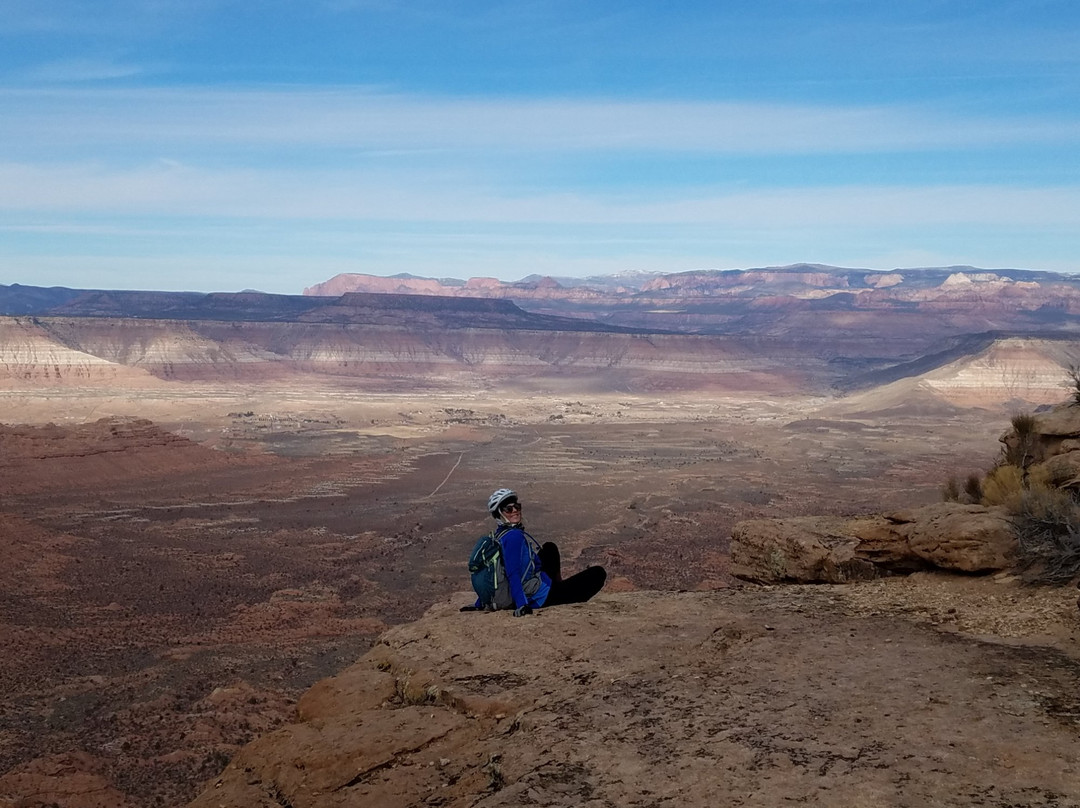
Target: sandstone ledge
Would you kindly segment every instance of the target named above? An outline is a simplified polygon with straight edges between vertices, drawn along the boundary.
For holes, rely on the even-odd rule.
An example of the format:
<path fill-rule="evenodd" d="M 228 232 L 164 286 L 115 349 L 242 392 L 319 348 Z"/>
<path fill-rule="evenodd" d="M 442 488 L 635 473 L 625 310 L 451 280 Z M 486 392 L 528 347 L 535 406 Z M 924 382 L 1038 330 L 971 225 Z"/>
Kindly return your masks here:
<path fill-rule="evenodd" d="M 946 502 L 895 513 L 852 518 L 830 517 L 807 517 L 748 520 L 734 526 L 731 543 L 732 573 L 741 578 L 759 582 L 836 583 L 870 580 L 884 576 L 928 569 L 937 569 L 968 573 L 983 573 L 1007 569 L 1016 561 L 1016 540 L 1008 513 L 1002 508 Z"/>
<path fill-rule="evenodd" d="M 249 744 L 193 804 L 197 808 L 367 806 L 647 806 L 780 805 L 790 801 L 821 806 L 1006 804 L 1019 805 L 1080 805 L 1080 741 L 1071 712 L 1078 682 L 1077 663 L 1057 651 L 996 645 L 944 633 L 903 619 L 845 614 L 842 589 L 817 586 L 675 594 L 636 592 L 601 596 L 589 604 L 545 610 L 530 618 L 457 612 L 458 601 L 436 605 L 419 622 L 394 628 L 352 668 L 312 689 L 299 705 L 297 722 Z"/>

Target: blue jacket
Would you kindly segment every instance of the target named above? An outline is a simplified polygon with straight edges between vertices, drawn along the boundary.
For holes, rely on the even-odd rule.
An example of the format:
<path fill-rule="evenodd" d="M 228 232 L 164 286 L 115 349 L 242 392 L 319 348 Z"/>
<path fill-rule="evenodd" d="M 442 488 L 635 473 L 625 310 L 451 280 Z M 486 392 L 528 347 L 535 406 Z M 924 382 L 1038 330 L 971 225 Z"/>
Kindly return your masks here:
<path fill-rule="evenodd" d="M 541 569 L 540 561 L 527 538 L 523 527 L 517 524 L 504 531 L 500 538 L 504 566 L 513 599 L 517 608 L 527 605 L 534 608 L 541 607 L 549 594 L 552 580 Z M 534 570 L 540 571 L 540 586 L 531 596 L 527 596 L 523 589 L 523 581 L 529 570 L 531 560 Z"/>
<path fill-rule="evenodd" d="M 499 542 L 502 548 L 501 554 L 508 584 L 517 609 L 527 605 L 533 608 L 541 608 L 550 592 L 551 581 L 548 575 L 541 570 L 540 560 L 521 525 L 512 526 L 501 523 L 498 529 Z M 539 572 L 539 586 L 532 595 L 526 595 L 523 588 L 524 579 L 529 571 L 531 561 L 533 570 Z M 484 604 L 478 598 L 475 604 L 476 608 L 483 608 Z"/>

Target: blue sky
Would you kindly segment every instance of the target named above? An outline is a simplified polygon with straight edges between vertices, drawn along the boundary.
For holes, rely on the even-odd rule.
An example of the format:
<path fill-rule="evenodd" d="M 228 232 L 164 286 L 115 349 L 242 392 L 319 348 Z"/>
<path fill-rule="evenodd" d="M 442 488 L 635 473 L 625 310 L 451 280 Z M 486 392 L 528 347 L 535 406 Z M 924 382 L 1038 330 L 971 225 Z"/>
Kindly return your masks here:
<path fill-rule="evenodd" d="M 516 279 L 532 274 L 579 276 L 634 270 L 726 269 L 810 262 L 879 269 L 959 264 L 1080 272 L 1080 3 L 1075 0 L 761 0 L 741 2 L 395 0 L 0 0 L 0 283 L 89 287 L 297 293 L 340 272 Z"/>

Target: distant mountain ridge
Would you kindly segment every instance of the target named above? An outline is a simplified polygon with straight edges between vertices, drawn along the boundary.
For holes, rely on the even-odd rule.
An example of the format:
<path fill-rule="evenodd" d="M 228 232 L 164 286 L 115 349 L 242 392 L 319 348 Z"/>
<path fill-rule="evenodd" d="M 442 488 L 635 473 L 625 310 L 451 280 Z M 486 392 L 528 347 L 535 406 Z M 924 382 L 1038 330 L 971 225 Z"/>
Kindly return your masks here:
<path fill-rule="evenodd" d="M 542 298 L 564 295 L 569 299 L 596 294 L 625 298 L 646 295 L 724 295 L 736 290 L 742 295 L 761 296 L 782 288 L 785 293 L 801 296 L 832 292 L 893 288 L 901 286 L 906 290 L 929 289 L 974 283 L 1023 283 L 1080 285 L 1075 276 L 1047 271 L 1019 269 L 985 269 L 969 266 L 902 268 L 883 270 L 844 268 L 821 264 L 801 263 L 786 266 L 720 270 L 695 270 L 673 273 L 637 271 L 581 278 L 531 275 L 516 281 L 503 281 L 488 277 L 474 277 L 467 279 L 431 278 L 405 273 L 388 277 L 356 273 L 343 273 L 304 289 L 305 296 L 335 296 L 348 292 L 416 294 Z"/>
<path fill-rule="evenodd" d="M 146 374 L 159 378 L 259 378 L 300 373 L 341 377 L 392 378 L 420 383 L 449 374 L 481 379 L 572 378 L 598 389 L 673 389 L 850 392 L 918 377 L 950 364 L 971 378 L 963 384 L 987 400 L 983 388 L 1050 390 L 1057 368 L 1080 362 L 1080 278 L 1060 273 L 951 267 L 882 272 L 804 264 L 789 267 L 659 274 L 632 273 L 568 285 L 556 278 L 531 278 L 517 282 L 347 275 L 332 279 L 343 291 L 338 294 L 275 295 L 258 292 L 200 293 L 0 286 L 0 358 L 0 377 L 58 383 Z M 955 363 L 982 354 L 990 357 L 974 377 Z M 993 343 L 1014 338 L 1034 340 L 1007 351 L 992 352 Z"/>
<path fill-rule="evenodd" d="M 212 293 L 142 291 L 132 290 L 78 290 L 60 287 L 46 288 L 17 285 L 0 286 L 0 316 L 77 317 L 223 321 L 230 322 L 308 322 L 364 324 L 395 322 L 399 324 L 415 323 L 430 326 L 575 331 L 631 332 L 635 329 L 527 312 L 508 300 L 473 297 L 450 299 L 443 296 L 402 295 L 350 292 L 332 298 L 269 294 L 260 292 Z"/>
<path fill-rule="evenodd" d="M 671 274 L 633 273 L 566 283 L 566 279 L 534 276 L 514 283 L 478 277 L 449 284 L 436 280 L 410 277 L 384 278 L 358 274 L 343 274 L 305 290 L 307 296 L 353 292 L 410 294 L 507 299 L 532 312 L 645 330 L 790 340 L 806 345 L 815 344 L 820 355 L 915 359 L 953 339 L 974 334 L 1080 333 L 1080 276 L 1023 269 L 986 269 L 964 266 L 901 269 L 882 271 L 804 263 L 782 267 L 729 270 L 701 270 Z"/>
<path fill-rule="evenodd" d="M 933 340 L 989 331 L 1036 331 L 1080 328 L 1080 277 L 1061 273 L 1016 269 L 989 270 L 962 266 L 881 271 L 833 267 L 816 264 L 799 264 L 785 267 L 731 270 L 703 270 L 669 274 L 638 273 L 587 279 L 569 285 L 564 279 L 547 277 L 505 282 L 490 278 L 473 278 L 450 285 L 438 280 L 409 277 L 386 278 L 346 273 L 304 290 L 306 296 L 359 292 L 509 299 L 528 311 L 634 328 L 708 334 L 771 335 L 801 333 L 814 340 L 825 331 L 835 337 L 851 332 L 885 333 L 903 341 L 918 333 Z"/>

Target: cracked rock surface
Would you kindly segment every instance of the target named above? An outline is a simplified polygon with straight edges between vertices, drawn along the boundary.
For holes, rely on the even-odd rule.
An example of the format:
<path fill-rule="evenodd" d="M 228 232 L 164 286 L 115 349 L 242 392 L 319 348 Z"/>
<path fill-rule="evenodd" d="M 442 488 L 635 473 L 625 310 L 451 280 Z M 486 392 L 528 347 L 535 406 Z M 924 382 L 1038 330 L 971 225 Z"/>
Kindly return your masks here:
<path fill-rule="evenodd" d="M 228 806 L 524 806 L 775 806 L 790 803 L 826 806 L 1079 806 L 1080 797 L 1080 673 L 1074 625 L 1060 627 L 1057 636 L 1021 643 L 987 635 L 977 636 L 888 608 L 890 582 L 861 586 L 759 588 L 689 593 L 636 592 L 603 594 L 589 604 L 549 609 L 519 620 L 506 613 L 459 613 L 457 599 L 436 604 L 417 622 L 392 628 L 357 664 L 312 689 L 298 704 L 298 720 L 248 745 L 192 805 L 196 808 Z M 987 579 L 957 583 L 949 601 L 958 624 L 1013 584 Z M 955 586 L 947 579 L 924 578 L 917 586 L 928 592 Z"/>

